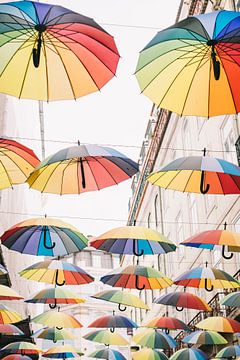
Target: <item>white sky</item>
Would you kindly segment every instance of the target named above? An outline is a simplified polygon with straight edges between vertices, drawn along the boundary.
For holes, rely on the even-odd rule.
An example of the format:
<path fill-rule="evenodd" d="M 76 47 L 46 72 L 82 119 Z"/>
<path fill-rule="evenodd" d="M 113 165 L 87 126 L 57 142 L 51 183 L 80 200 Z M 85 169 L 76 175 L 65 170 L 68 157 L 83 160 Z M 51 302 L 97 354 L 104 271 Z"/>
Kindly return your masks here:
<path fill-rule="evenodd" d="M 79 140 L 83 143 L 112 144 L 118 150 L 137 161 L 140 149 L 134 148 L 116 147 L 115 144 L 141 146 L 152 105 L 151 101 L 140 93 L 137 81 L 133 74 L 137 63 L 139 51 L 150 41 L 158 30 L 152 29 L 129 27 L 133 25 L 156 28 L 160 30 L 174 24 L 180 0 L 123 0 L 119 1 L 109 0 L 77 0 L 73 1 L 67 0 L 52 0 L 47 2 L 54 4 L 60 4 L 92 18 L 111 34 L 115 39 L 121 57 L 117 71 L 117 76 L 110 81 L 100 92 L 92 94 L 74 101 L 68 101 L 56 102 L 44 105 L 46 139 L 62 140 L 71 142 Z M 75 195 L 66 196 L 46 195 L 47 203 L 45 212 L 50 216 L 62 216 L 66 215 L 76 217 L 118 219 L 123 222 L 73 219 L 63 219 L 76 226 L 86 235 L 99 235 L 103 232 L 114 227 L 126 225 L 128 210 L 128 201 L 130 194 L 131 179 L 118 185 L 100 191 L 86 193 L 79 196 Z M 61 148 L 72 146 L 67 144 L 46 142 L 46 155 L 50 155 Z M 127 26 L 115 26 L 106 24 L 118 24 Z"/>

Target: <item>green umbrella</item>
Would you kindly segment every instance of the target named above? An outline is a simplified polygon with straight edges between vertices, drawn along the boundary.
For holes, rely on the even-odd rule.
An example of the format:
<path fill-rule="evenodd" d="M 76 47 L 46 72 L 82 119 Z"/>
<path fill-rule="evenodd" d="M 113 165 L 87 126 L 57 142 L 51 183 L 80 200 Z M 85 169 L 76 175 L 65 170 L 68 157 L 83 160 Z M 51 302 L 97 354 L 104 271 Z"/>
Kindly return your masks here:
<path fill-rule="evenodd" d="M 227 306 L 236 307 L 240 307 L 240 292 L 234 292 L 236 293 L 231 293 L 229 294 L 220 301 L 220 304 Z"/>
<path fill-rule="evenodd" d="M 65 329 L 60 329 L 60 330 L 55 327 L 51 327 L 53 328 L 43 328 L 37 331 L 33 334 L 33 337 L 46 340 L 50 340 L 54 342 L 55 344 L 57 341 L 70 340 L 74 340 L 75 338 L 75 337 L 72 333 Z"/>
<path fill-rule="evenodd" d="M 199 330 L 194 332 L 193 332 L 190 334 L 183 338 L 182 342 L 186 343 L 195 344 L 215 345 L 219 345 L 226 344 L 228 343 L 226 339 L 221 335 L 214 331 L 209 331 Z"/>

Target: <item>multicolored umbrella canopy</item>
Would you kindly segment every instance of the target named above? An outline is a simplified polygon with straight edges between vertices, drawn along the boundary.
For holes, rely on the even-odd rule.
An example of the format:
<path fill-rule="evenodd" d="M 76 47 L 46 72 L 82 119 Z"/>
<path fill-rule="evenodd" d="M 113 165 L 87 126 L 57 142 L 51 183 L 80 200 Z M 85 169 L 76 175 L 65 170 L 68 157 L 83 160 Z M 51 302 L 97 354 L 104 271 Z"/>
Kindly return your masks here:
<path fill-rule="evenodd" d="M 21 277 L 31 280 L 53 284 L 60 286 L 67 285 L 76 285 L 87 284 L 95 280 L 91 275 L 87 274 L 84 270 L 77 266 L 76 265 L 58 260 L 47 260 L 49 261 L 44 261 L 34 264 L 27 268 L 23 270 L 19 273 Z"/>
<path fill-rule="evenodd" d="M 42 350 L 34 344 L 29 342 L 20 341 L 18 342 L 13 342 L 5 346 L 0 349 L 0 353 L 9 354 L 16 354 L 29 355 L 38 354 L 42 352 Z"/>
<path fill-rule="evenodd" d="M 154 349 L 164 349 L 166 350 L 175 348 L 177 345 L 176 341 L 169 335 L 157 329 L 139 329 L 133 337 L 133 341 L 137 344 L 142 346 Z"/>
<path fill-rule="evenodd" d="M 154 303 L 159 304 L 174 306 L 178 311 L 182 311 L 183 309 L 184 308 L 195 309 L 203 311 L 212 311 L 212 308 L 207 304 L 205 300 L 198 296 L 194 294 L 186 292 L 175 292 L 171 293 L 165 294 L 154 300 Z"/>
<path fill-rule="evenodd" d="M 175 190 L 184 192 L 208 194 L 240 194 L 240 167 L 224 160 L 205 156 L 202 157 L 198 156 L 190 156 L 188 157 L 178 158 L 162 168 L 158 171 L 152 173 L 147 177 L 147 181 L 162 188 Z"/>
<path fill-rule="evenodd" d="M 197 324 L 196 325 L 197 328 L 208 330 L 220 332 L 231 333 L 235 333 L 240 332 L 240 323 L 237 321 L 233 319 L 220 316 L 213 316 L 205 319 L 201 321 Z"/>
<path fill-rule="evenodd" d="M 25 300 L 25 302 L 30 303 L 38 303 L 49 304 L 50 309 L 51 308 L 55 308 L 58 304 L 78 304 L 82 303 L 86 301 L 85 299 L 79 297 L 78 295 L 71 291 L 67 289 L 56 287 L 52 288 L 44 289 L 37 293 L 32 297 L 29 299 Z"/>
<path fill-rule="evenodd" d="M 172 280 L 163 274 L 159 271 L 151 267 L 139 266 L 141 265 L 134 266 L 130 265 L 123 268 L 121 267 L 114 270 L 106 275 L 101 277 L 100 280 L 104 283 L 116 287 L 136 289 L 141 290 L 146 289 L 144 290 L 153 289 L 162 289 L 170 286 L 173 284 Z"/>
<path fill-rule="evenodd" d="M 232 346 L 228 346 L 220 350 L 215 356 L 215 358 L 230 358 L 232 359 L 240 356 L 240 345 L 230 345 Z"/>
<path fill-rule="evenodd" d="M 13 95 L 19 98 L 24 98 L 49 101 L 53 100 L 74 99 L 99 90 L 115 75 L 119 58 L 119 54 L 113 38 L 92 19 L 60 6 L 36 2 L 17 1 L 19 2 L 2 3 L 0 7 L 0 21 L 1 27 L 0 38 L 1 42 L 0 51 L 1 64 L 0 83 L 0 92 Z"/>
<path fill-rule="evenodd" d="M 0 334 L 7 335 L 24 335 L 23 331 L 22 331 L 16 326 L 12 324 L 0 324 Z"/>
<path fill-rule="evenodd" d="M 239 93 L 240 87 L 237 81 L 240 75 L 239 58 L 239 12 L 223 10 L 205 14 L 191 16 L 156 34 L 154 38 L 147 44 L 140 54 L 136 70 L 136 76 L 142 91 L 149 98 L 159 107 L 164 108 L 182 115 L 213 116 L 238 113 L 240 109 Z M 203 94 L 200 98 L 199 93 Z"/>
<path fill-rule="evenodd" d="M 0 138 L 0 171 L 1 175 L 0 180 L 0 190 L 11 187 L 14 185 L 21 184 L 25 182 L 27 178 L 40 161 L 31 149 L 13 140 Z M 1 23 L 1 13 L 0 15 L 0 25 Z M 4 57 L 2 54 L 2 61 Z M 0 3 L 0 8 L 2 5 Z M 1 69 L 1 63 L 0 66 Z"/>
<path fill-rule="evenodd" d="M 60 330 L 55 327 L 51 327 L 53 328 L 43 328 L 37 331 L 33 334 L 33 337 L 45 340 L 49 340 L 54 342 L 55 343 L 58 341 L 70 340 L 74 340 L 76 338 L 72 333 L 65 329 L 60 329 Z"/>
<path fill-rule="evenodd" d="M 140 298 L 135 295 L 131 294 L 130 292 L 119 290 L 105 290 L 101 292 L 91 296 L 93 298 L 119 304 L 118 305 L 118 309 L 121 311 L 125 311 L 126 310 L 126 306 L 130 306 L 143 309 L 149 309 L 149 308 Z"/>
<path fill-rule="evenodd" d="M 227 306 L 236 307 L 240 307 L 240 292 L 235 292 L 227 295 L 220 301 L 220 304 Z"/>
<path fill-rule="evenodd" d="M 154 349 L 144 348 L 146 349 L 142 349 L 133 353 L 132 352 L 132 356 L 133 360 L 143 360 L 141 359 L 150 360 L 168 360 L 168 357 L 162 352 L 158 350 Z"/>
<path fill-rule="evenodd" d="M 62 256 L 81 251 L 81 250 L 87 246 L 88 240 L 82 233 L 71 225 L 57 219 L 49 218 L 41 218 L 29 219 L 17 224 L 16 224 L 6 231 L 4 233 L 1 237 L 1 243 L 11 250 L 26 254 L 41 256 Z"/>
<path fill-rule="evenodd" d="M 65 345 L 53 347 L 48 350 L 41 355 L 44 357 L 58 359 L 78 358 L 80 358 L 78 357 L 84 354 L 78 350 L 74 347 L 70 345 L 66 345 L 65 343 Z"/>
<path fill-rule="evenodd" d="M 127 317 L 126 316 L 116 315 L 115 315 L 113 311 L 113 315 L 105 315 L 100 317 L 95 320 L 87 327 L 92 328 L 110 328 L 110 331 L 113 332 L 115 328 L 137 328 L 138 326 L 134 321 Z"/>
<path fill-rule="evenodd" d="M 202 267 L 194 268 L 182 274 L 174 280 L 174 284 L 179 285 L 186 287 L 190 287 L 203 288 L 208 291 L 211 291 L 216 288 L 224 289 L 225 288 L 239 288 L 240 284 L 237 280 L 227 273 L 222 270 L 214 268 L 210 268 L 206 266 L 207 267 Z"/>
<path fill-rule="evenodd" d="M 99 350 L 95 351 L 88 355 L 88 357 L 95 358 L 105 359 L 110 360 L 126 360 L 126 359 L 119 351 L 110 349 L 102 349 L 104 350 Z"/>
<path fill-rule="evenodd" d="M 126 226 L 112 229 L 99 236 L 94 238 L 90 241 L 90 245 L 100 250 L 106 251 L 112 253 L 122 254 L 126 254 L 138 256 L 144 255 L 163 254 L 173 251 L 175 251 L 176 247 L 172 242 L 163 235 L 156 231 L 149 228 L 138 226 Z"/>
<path fill-rule="evenodd" d="M 106 345 L 113 345 L 124 346 L 129 345 L 129 341 L 124 338 L 121 334 L 116 332 L 112 333 L 111 331 L 107 330 L 95 330 L 97 331 L 93 331 L 83 336 L 83 338 L 87 340 L 105 344 Z"/>
<path fill-rule="evenodd" d="M 204 345 L 202 344 L 209 345 L 223 345 L 228 343 L 228 342 L 223 336 L 219 334 L 215 331 L 211 331 L 197 330 L 186 336 L 182 339 L 182 342 L 192 344 L 199 344 Z"/>
<path fill-rule="evenodd" d="M 55 327 L 59 330 L 62 330 L 62 328 L 81 328 L 82 324 L 74 317 L 63 312 L 51 310 L 40 314 L 35 317 L 31 319 L 32 322 L 42 324 L 49 327 Z"/>
<path fill-rule="evenodd" d="M 176 318 L 164 316 L 165 317 L 159 317 L 152 319 L 148 321 L 144 324 L 141 326 L 146 327 L 148 327 L 165 329 L 169 329 L 174 330 L 179 329 L 187 331 L 189 331 L 191 330 L 183 321 Z"/>
<path fill-rule="evenodd" d="M 58 194 L 62 195 L 67 194 L 78 194 L 91 191 L 100 190 L 107 187 L 115 185 L 130 178 L 139 171 L 139 165 L 121 153 L 111 148 L 94 145 L 81 145 L 63 149 L 47 158 L 39 164 L 31 174 L 27 181 L 31 188 L 35 189 L 42 192 Z"/>
<path fill-rule="evenodd" d="M 13 289 L 4 285 L 0 285 L 0 300 L 19 300 L 23 299 L 23 297 L 15 292 Z"/>
<path fill-rule="evenodd" d="M 12 355 L 8 355 L 5 357 L 1 359 L 3 360 L 30 360 L 32 359 L 28 356 L 17 354 L 13 354 Z"/>
<path fill-rule="evenodd" d="M 208 358 L 208 357 L 204 352 L 199 349 L 191 348 L 184 348 L 186 349 L 181 349 L 175 352 L 170 358 L 170 360 L 207 360 Z"/>
<path fill-rule="evenodd" d="M 22 320 L 22 318 L 20 314 L 14 310 L 9 308 L 2 304 L 0 304 L 0 324 L 9 324 L 18 322 Z"/>

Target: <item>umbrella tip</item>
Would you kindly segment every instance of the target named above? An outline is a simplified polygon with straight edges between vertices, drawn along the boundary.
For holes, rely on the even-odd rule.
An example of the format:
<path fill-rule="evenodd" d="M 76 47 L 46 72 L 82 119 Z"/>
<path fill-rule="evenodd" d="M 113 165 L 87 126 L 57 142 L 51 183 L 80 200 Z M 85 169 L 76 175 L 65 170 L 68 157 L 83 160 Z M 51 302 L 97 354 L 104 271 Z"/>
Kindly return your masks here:
<path fill-rule="evenodd" d="M 80 141 L 78 139 L 77 143 L 79 147 L 80 145 Z"/>
<path fill-rule="evenodd" d="M 203 152 L 203 156 L 207 155 L 206 154 L 206 148 L 204 146 Z"/>

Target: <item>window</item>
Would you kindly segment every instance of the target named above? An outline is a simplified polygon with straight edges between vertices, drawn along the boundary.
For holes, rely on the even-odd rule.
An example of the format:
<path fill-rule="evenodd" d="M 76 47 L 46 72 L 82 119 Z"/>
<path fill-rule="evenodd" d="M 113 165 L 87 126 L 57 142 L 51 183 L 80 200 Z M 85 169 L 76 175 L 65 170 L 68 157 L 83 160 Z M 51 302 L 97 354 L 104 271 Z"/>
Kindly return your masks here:
<path fill-rule="evenodd" d="M 101 254 L 99 253 L 93 253 L 93 267 L 100 268 L 101 268 Z"/>
<path fill-rule="evenodd" d="M 160 208 L 159 197 L 157 194 L 154 201 L 155 218 L 155 225 L 156 229 L 158 228 L 158 224 L 160 219 Z"/>
<path fill-rule="evenodd" d="M 112 263 L 112 258 L 111 254 L 104 253 L 102 254 L 101 255 L 101 266 L 102 268 L 111 269 L 113 268 Z"/>
<path fill-rule="evenodd" d="M 82 251 L 81 253 L 80 251 L 79 257 L 80 261 L 84 263 L 85 266 L 92 266 L 92 253 L 89 251 Z"/>

